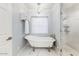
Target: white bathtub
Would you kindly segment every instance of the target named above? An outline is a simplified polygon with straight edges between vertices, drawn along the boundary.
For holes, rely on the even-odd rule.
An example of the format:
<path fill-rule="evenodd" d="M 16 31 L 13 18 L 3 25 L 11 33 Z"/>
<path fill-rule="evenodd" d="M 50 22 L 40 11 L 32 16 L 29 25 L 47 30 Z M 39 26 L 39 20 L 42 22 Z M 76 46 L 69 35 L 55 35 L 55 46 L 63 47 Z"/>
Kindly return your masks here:
<path fill-rule="evenodd" d="M 50 37 L 44 37 L 36 36 L 28 35 L 24 37 L 26 38 L 24 39 L 27 39 L 31 46 L 34 47 L 52 47 L 53 46 L 53 42 L 56 40 Z"/>

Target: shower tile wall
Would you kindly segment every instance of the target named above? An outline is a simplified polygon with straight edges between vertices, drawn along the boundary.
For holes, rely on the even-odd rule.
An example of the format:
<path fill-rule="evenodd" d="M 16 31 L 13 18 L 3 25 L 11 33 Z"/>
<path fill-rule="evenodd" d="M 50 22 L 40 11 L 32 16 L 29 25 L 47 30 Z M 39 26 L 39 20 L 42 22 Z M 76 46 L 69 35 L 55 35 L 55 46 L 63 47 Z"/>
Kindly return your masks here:
<path fill-rule="evenodd" d="M 79 15 L 78 17 L 79 13 L 79 4 L 77 3 L 69 3 L 67 4 L 63 4 L 63 10 L 65 17 L 64 19 L 66 20 L 63 20 L 63 25 L 66 26 L 64 25 L 68 26 L 68 30 L 67 28 L 68 32 L 69 33 L 64 33 L 64 38 L 66 42 L 67 46 L 68 45 L 77 51 L 79 51 L 79 45 L 78 47 L 79 43 L 79 25 L 78 27 L 79 23 Z"/>

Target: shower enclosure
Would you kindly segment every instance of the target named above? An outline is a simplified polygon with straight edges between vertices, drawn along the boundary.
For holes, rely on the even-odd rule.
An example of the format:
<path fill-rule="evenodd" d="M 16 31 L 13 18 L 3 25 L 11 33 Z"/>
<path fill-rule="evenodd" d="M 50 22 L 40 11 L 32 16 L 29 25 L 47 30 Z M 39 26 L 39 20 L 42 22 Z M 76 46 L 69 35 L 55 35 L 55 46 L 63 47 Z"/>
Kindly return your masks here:
<path fill-rule="evenodd" d="M 78 27 L 79 23 L 79 15 L 78 17 L 79 13 L 79 6 L 78 8 L 79 4 L 77 3 L 78 4 L 72 3 L 65 3 L 67 4 L 63 3 L 62 2 L 61 11 L 61 17 L 62 23 L 61 21 L 62 27 L 61 25 L 62 33 L 61 32 L 62 37 L 61 38 L 63 46 L 62 44 L 62 55 L 69 55 L 67 56 L 71 55 L 69 56 L 75 56 L 79 55 L 79 45 L 78 47 L 79 43 L 79 30 L 78 32 L 79 28 L 79 25 Z"/>

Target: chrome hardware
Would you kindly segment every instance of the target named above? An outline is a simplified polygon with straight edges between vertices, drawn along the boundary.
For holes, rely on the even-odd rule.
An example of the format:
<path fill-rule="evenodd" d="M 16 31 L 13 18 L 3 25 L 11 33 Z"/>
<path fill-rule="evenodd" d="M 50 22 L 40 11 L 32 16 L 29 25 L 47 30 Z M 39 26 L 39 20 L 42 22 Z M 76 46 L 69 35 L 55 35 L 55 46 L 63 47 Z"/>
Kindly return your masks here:
<path fill-rule="evenodd" d="M 12 37 L 9 37 L 6 39 L 7 41 L 12 39 Z"/>

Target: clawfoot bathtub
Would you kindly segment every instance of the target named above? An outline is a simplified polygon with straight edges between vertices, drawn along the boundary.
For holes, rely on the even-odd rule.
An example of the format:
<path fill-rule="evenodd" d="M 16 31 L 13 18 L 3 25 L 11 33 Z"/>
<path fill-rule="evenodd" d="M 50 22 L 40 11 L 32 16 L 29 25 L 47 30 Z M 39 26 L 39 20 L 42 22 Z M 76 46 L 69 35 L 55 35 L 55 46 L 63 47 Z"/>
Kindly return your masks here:
<path fill-rule="evenodd" d="M 53 42 L 55 42 L 55 39 L 50 37 L 43 37 L 30 35 L 26 35 L 28 36 L 25 36 L 25 40 L 26 38 L 30 44 L 33 48 L 33 50 L 34 52 L 36 47 L 39 48 L 49 48 L 53 47 Z M 50 50 L 49 49 L 49 51 L 50 51 Z"/>

